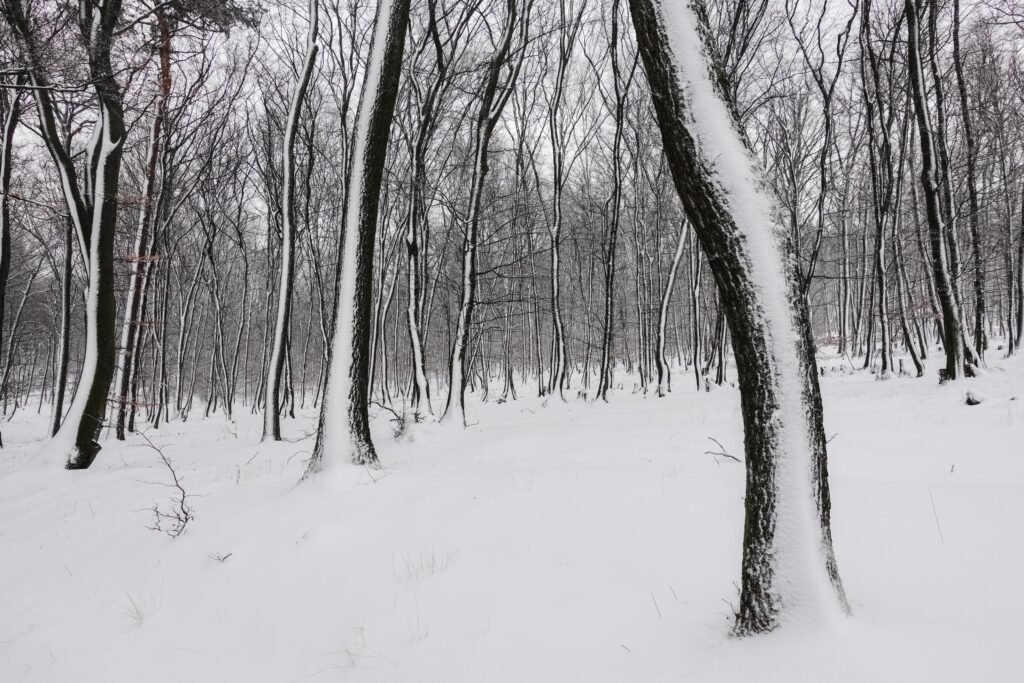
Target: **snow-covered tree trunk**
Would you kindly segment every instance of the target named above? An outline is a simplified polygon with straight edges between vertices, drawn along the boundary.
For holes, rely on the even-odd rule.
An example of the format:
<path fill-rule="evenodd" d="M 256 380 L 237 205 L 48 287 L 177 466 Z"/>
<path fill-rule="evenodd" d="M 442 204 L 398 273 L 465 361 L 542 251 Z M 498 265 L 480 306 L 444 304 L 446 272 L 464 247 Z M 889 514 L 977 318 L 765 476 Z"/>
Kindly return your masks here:
<path fill-rule="evenodd" d="M 294 151 L 296 134 L 302 106 L 314 67 L 317 54 L 318 0 L 309 0 L 309 23 L 304 61 L 298 77 L 289 110 L 284 137 L 282 168 L 282 235 L 280 281 L 278 291 L 278 303 L 272 348 L 265 387 L 263 439 L 281 440 L 280 419 L 281 409 L 281 379 L 284 368 L 286 339 L 288 333 L 295 265 L 294 261 L 296 236 L 294 187 L 295 169 Z"/>
<path fill-rule="evenodd" d="M 404 44 L 409 16 L 409 0 L 378 0 L 369 57 L 354 127 L 345 197 L 335 305 L 335 325 L 327 386 L 321 410 L 316 442 L 305 476 L 310 476 L 322 470 L 328 463 L 348 459 L 357 464 L 376 465 L 378 461 L 370 433 L 368 413 L 373 273 L 374 251 L 380 191 L 401 69 Z"/>
<path fill-rule="evenodd" d="M 123 118 L 122 94 L 113 74 L 110 52 L 115 28 L 120 14 L 120 2 L 113 1 L 94 6 L 86 0 L 81 3 L 90 7 L 81 12 L 82 33 L 89 39 L 90 69 L 99 101 L 100 113 L 93 135 L 94 145 L 91 151 L 92 171 L 89 186 L 92 194 L 88 219 L 91 224 L 87 229 L 84 224 L 78 228 L 88 246 L 88 284 L 86 298 L 86 350 L 78 387 L 68 415 L 55 439 L 60 444 L 63 433 L 74 434 L 74 443 L 66 462 L 67 469 L 85 469 L 91 465 L 100 449 L 98 440 L 107 412 L 107 400 L 116 365 L 116 304 L 113 281 L 113 256 L 118 206 L 118 192 L 123 145 L 126 133 Z"/>
<path fill-rule="evenodd" d="M 679 267 L 689 232 L 689 224 L 684 222 L 680 232 L 664 291 L 662 295 L 657 326 L 656 351 L 655 360 L 656 364 L 658 385 L 657 390 L 659 396 L 664 396 L 666 391 L 671 391 L 671 375 L 665 350 L 665 341 L 669 309 Z"/>
<path fill-rule="evenodd" d="M 425 293 L 423 280 L 425 260 L 423 230 L 427 218 L 426 203 L 426 176 L 425 145 L 421 146 L 418 140 L 413 152 L 412 166 L 414 175 L 412 192 L 413 196 L 405 239 L 408 259 L 407 278 L 407 306 L 406 311 L 413 375 L 412 380 L 411 407 L 416 423 L 426 416 L 432 416 L 429 385 L 425 364 L 422 328 Z"/>
<path fill-rule="evenodd" d="M 905 6 L 907 22 L 908 58 L 908 67 L 921 150 L 921 183 L 923 188 L 935 285 L 942 312 L 946 360 L 945 379 L 954 380 L 963 375 L 965 356 L 963 324 L 953 284 L 947 241 L 944 236 L 936 150 L 926 92 L 920 45 L 920 33 L 917 3 L 913 0 L 906 0 Z"/>
<path fill-rule="evenodd" d="M 721 65 L 713 51 L 705 8 L 700 0 L 629 0 L 638 42 L 647 73 L 666 152 L 681 201 L 712 269 L 729 324 L 739 379 L 745 438 L 746 474 L 745 523 L 740 602 L 735 629 L 739 635 L 768 631 L 789 620 L 840 614 L 847 608 L 831 545 L 830 506 L 822 412 L 806 298 L 802 296 L 795 256 L 777 200 L 741 129 Z"/>
<path fill-rule="evenodd" d="M 86 300 L 86 346 L 77 389 L 67 416 L 48 448 L 61 457 L 66 456 L 67 469 L 83 469 L 90 466 L 100 449 L 98 440 L 107 412 L 107 397 L 115 369 L 116 307 L 113 284 L 113 253 L 118 203 L 118 186 L 125 133 L 122 92 L 113 71 L 111 52 L 121 12 L 120 0 L 79 0 L 78 30 L 87 54 L 91 85 L 96 95 L 97 112 L 84 170 L 86 182 L 80 187 L 78 170 L 57 132 L 55 112 L 34 19 L 20 0 L 9 0 L 3 8 L 6 19 L 19 43 L 40 119 L 40 133 L 59 174 L 61 189 L 85 259 L 87 277 Z"/>

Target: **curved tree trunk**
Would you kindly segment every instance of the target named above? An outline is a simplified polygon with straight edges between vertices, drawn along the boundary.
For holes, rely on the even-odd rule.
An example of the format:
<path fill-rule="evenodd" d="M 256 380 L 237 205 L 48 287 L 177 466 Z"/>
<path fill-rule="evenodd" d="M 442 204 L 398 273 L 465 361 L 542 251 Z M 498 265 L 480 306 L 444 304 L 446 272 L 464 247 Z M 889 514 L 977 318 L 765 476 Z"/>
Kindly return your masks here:
<path fill-rule="evenodd" d="M 645 64 L 665 148 L 680 199 L 711 266 L 727 316 L 738 371 L 744 425 L 747 483 L 741 595 L 735 630 L 740 634 L 768 631 L 799 613 L 840 613 L 846 604 L 832 549 L 829 494 L 822 412 L 806 298 L 802 295 L 795 255 L 775 197 L 745 138 L 720 64 L 714 54 L 704 6 L 699 0 L 684 4 L 666 0 L 630 0 L 639 48 Z"/>
<path fill-rule="evenodd" d="M 290 320 L 294 274 L 295 240 L 296 234 L 294 189 L 295 165 L 294 154 L 295 140 L 302 106 L 312 74 L 318 50 L 316 42 L 318 26 L 318 0 L 309 0 L 310 23 L 307 34 L 306 53 L 290 106 L 284 137 L 283 153 L 282 204 L 282 233 L 281 262 L 277 315 L 274 330 L 273 343 L 265 386 L 263 440 L 281 441 L 280 418 L 282 407 L 281 378 L 284 370 L 286 341 Z"/>
<path fill-rule="evenodd" d="M 59 174 L 65 201 L 81 246 L 87 272 L 86 309 L 86 341 L 84 359 L 75 396 L 68 414 L 50 447 L 66 458 L 66 469 L 84 469 L 90 466 L 101 448 L 98 442 L 107 412 L 107 399 L 116 364 L 116 303 L 113 284 L 113 253 L 118 205 L 118 189 L 125 131 L 123 115 L 123 95 L 113 71 L 111 52 L 121 12 L 121 0 L 97 3 L 92 0 L 79 0 L 78 27 L 88 58 L 90 81 L 96 95 L 98 109 L 88 153 L 84 184 L 80 184 L 78 170 L 57 133 L 55 110 L 44 68 L 44 62 L 34 25 L 21 0 L 8 0 L 5 9 L 6 18 L 22 49 L 40 120 L 40 133 Z"/>

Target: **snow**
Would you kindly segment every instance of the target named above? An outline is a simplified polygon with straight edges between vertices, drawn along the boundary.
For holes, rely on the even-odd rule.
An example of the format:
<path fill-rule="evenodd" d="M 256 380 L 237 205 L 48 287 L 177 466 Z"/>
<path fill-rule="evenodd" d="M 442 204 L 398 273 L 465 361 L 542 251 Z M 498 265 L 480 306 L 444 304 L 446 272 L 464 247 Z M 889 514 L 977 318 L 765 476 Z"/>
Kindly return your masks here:
<path fill-rule="evenodd" d="M 183 476 L 196 518 L 177 540 L 149 530 L 152 505 L 170 503 L 169 475 L 143 439 L 109 440 L 91 469 L 72 473 L 27 467 L 45 429 L 46 417 L 19 411 L 5 428 L 0 476 L 0 679 L 4 681 L 464 681 L 968 681 L 1019 681 L 1024 541 L 1018 527 L 1024 513 L 1024 400 L 1024 361 L 1016 359 L 967 384 L 940 386 L 930 378 L 877 381 L 868 372 L 822 378 L 830 447 L 835 547 L 854 614 L 825 629 L 790 625 L 766 636 L 737 639 L 729 635 L 741 560 L 743 465 L 710 454 L 713 436 L 733 455 L 743 454 L 739 395 L 731 386 L 697 394 L 684 381 L 665 399 L 613 390 L 608 404 L 529 399 L 471 404 L 474 425 L 458 432 L 429 425 L 395 441 L 386 413 L 373 422 L 383 471 L 338 464 L 331 475 L 299 484 L 313 440 L 259 444 L 261 419 L 243 410 L 237 423 L 195 419 L 148 432 Z M 317 418 L 311 411 L 288 431 L 310 435 Z M 987 396 L 979 406 L 964 405 L 967 388 Z"/>
<path fill-rule="evenodd" d="M 803 377 L 800 361 L 800 338 L 790 302 L 790 288 L 784 266 L 786 259 L 782 246 L 788 233 L 775 197 L 755 158 L 742 142 L 730 111 L 715 89 L 702 46 L 697 19 L 691 4 L 666 0 L 659 3 L 678 79 L 685 89 L 687 106 L 692 116 L 689 125 L 705 167 L 728 200 L 729 209 L 747 251 L 749 272 L 757 289 L 767 335 L 767 348 L 774 371 L 779 408 L 775 418 L 780 446 L 776 462 L 777 492 L 775 518 L 772 594 L 779 600 L 779 620 L 817 622 L 841 618 L 841 606 L 827 572 L 823 550 L 825 543 L 815 504 L 814 459 L 807 414 L 802 401 Z"/>

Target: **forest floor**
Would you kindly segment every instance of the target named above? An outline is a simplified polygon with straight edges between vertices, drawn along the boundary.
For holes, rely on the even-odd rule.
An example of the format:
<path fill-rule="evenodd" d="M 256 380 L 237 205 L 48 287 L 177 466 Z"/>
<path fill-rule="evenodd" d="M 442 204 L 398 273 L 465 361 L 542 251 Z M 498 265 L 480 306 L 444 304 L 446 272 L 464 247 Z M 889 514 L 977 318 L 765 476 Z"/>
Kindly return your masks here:
<path fill-rule="evenodd" d="M 743 452 L 738 392 L 731 387 L 696 393 L 689 375 L 677 376 L 675 393 L 663 399 L 618 390 L 608 404 L 530 400 L 473 404 L 467 430 L 422 427 L 396 441 L 386 414 L 376 421 L 382 471 L 342 465 L 312 483 L 298 483 L 312 444 L 313 413 L 283 425 L 292 442 L 259 445 L 260 419 L 246 411 L 235 421 L 193 419 L 146 432 L 180 474 L 195 516 L 178 539 L 152 530 L 153 508 L 171 509 L 170 473 L 142 437 L 106 442 L 94 466 L 86 472 L 45 471 L 33 461 L 46 418 L 22 411 L 2 425 L 5 448 L 0 454 L 0 681 L 92 682 L 319 681 L 588 681 L 1022 681 L 1024 532 L 1024 361 L 1000 362 L 982 378 L 940 387 L 934 378 L 877 380 L 865 372 L 823 378 L 831 473 L 835 548 L 853 616 L 828 626 L 791 624 L 767 636 L 737 640 L 729 635 L 739 573 L 743 515 L 744 465 L 710 451 Z M 977 407 L 964 404 L 968 388 L 984 399 Z"/>

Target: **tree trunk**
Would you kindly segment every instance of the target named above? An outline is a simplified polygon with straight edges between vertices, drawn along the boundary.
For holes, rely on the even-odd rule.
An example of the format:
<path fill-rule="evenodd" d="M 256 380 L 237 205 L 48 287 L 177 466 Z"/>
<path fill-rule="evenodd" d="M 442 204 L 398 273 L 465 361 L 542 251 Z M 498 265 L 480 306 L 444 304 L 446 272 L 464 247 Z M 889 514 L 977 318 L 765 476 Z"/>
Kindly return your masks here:
<path fill-rule="evenodd" d="M 0 110 L 3 116 L 3 124 L 0 154 L 0 341 L 3 337 L 5 318 L 5 306 L 10 270 L 11 248 L 11 226 L 9 200 L 14 136 L 18 123 L 20 111 L 20 90 L 16 90 L 11 95 L 5 90 L 0 95 Z M 8 347 L 12 349 L 14 332 L 13 325 L 10 332 Z M 11 361 L 8 356 L 8 366 Z"/>
<path fill-rule="evenodd" d="M 959 95 L 964 141 L 966 148 L 968 203 L 968 216 L 973 250 L 975 315 L 974 345 L 979 363 L 983 363 L 987 341 L 985 333 L 986 305 L 985 298 L 985 277 L 979 221 L 979 203 L 976 174 L 977 150 L 963 69 L 960 46 L 960 0 L 953 0 L 953 57 Z"/>
<path fill-rule="evenodd" d="M 657 327 L 656 353 L 655 358 L 657 371 L 658 391 L 658 396 L 664 396 L 665 391 L 671 391 L 671 375 L 665 352 L 665 341 L 668 313 L 677 274 L 689 232 L 689 225 L 685 221 L 681 227 L 676 249 L 662 296 Z"/>
<path fill-rule="evenodd" d="M 130 257 L 130 279 L 129 290 L 120 339 L 120 364 L 115 385 L 117 393 L 117 411 L 115 432 L 117 440 L 124 440 L 129 396 L 136 355 L 135 348 L 142 333 L 141 315 L 146 272 L 150 269 L 149 238 L 154 215 L 158 160 L 160 155 L 162 131 L 166 108 L 166 102 L 171 86 L 171 38 L 168 23 L 162 11 L 158 11 L 160 79 L 151 127 L 146 160 L 146 172 L 142 197 L 143 206 L 139 216 L 134 251 Z"/>
<path fill-rule="evenodd" d="M 265 386 L 263 440 L 281 441 L 280 417 L 281 411 L 281 378 L 284 367 L 286 337 L 290 321 L 294 269 L 296 226 L 294 187 L 295 168 L 294 151 L 296 134 L 302 107 L 315 64 L 318 48 L 316 43 L 318 26 L 318 0 L 309 0 L 310 22 L 307 35 L 305 56 L 289 109 L 283 145 L 282 212 L 283 216 L 280 278 L 277 313 L 267 379 Z"/>
<path fill-rule="evenodd" d="M 682 205 L 709 260 L 728 319 L 738 371 L 744 427 L 747 480 L 742 586 L 735 630 L 739 634 L 766 632 L 798 613 L 837 612 L 847 607 L 832 550 L 825 436 L 807 302 L 801 290 L 795 255 L 773 193 L 747 142 L 735 108 L 728 96 L 728 83 L 713 51 L 705 8 L 700 1 L 685 5 L 659 0 L 630 0 L 638 44 L 645 64 L 665 148 Z"/>
<path fill-rule="evenodd" d="M 517 0 L 506 0 L 506 13 L 505 24 L 497 46 L 489 61 L 483 81 L 473 135 L 473 150 L 474 160 L 465 227 L 463 254 L 461 302 L 450 359 L 448 396 L 441 422 L 453 420 L 456 414 L 465 422 L 465 380 L 468 370 L 467 353 L 476 298 L 478 233 L 482 206 L 482 196 L 488 171 L 488 156 L 491 137 L 506 104 L 513 93 L 518 73 L 523 61 L 528 32 L 529 1 L 517 10 Z M 511 55 L 514 61 L 507 77 L 502 80 L 502 72 Z M 520 35 L 520 43 L 513 52 L 512 42 L 518 26 Z"/>
<path fill-rule="evenodd" d="M 84 360 L 72 406 L 50 447 L 66 458 L 66 469 L 84 469 L 90 466 L 101 448 L 98 441 L 107 411 L 107 399 L 116 364 L 115 338 L 116 310 L 113 282 L 113 253 L 118 205 L 118 188 L 125 132 L 122 93 L 113 70 L 111 51 L 121 13 L 121 1 L 113 0 L 98 4 L 89 0 L 79 1 L 78 26 L 88 57 L 90 81 L 97 97 L 98 110 L 88 154 L 84 194 L 74 161 L 63 146 L 55 122 L 55 109 L 43 67 L 44 61 L 32 18 L 28 16 L 20 0 L 9 0 L 5 9 L 6 18 L 22 48 L 40 120 L 40 133 L 60 176 L 62 192 L 80 242 L 87 272 L 86 341 Z"/>
<path fill-rule="evenodd" d="M 908 36 L 908 66 L 921 150 L 921 182 L 924 195 L 935 284 L 942 312 L 946 360 L 944 379 L 954 380 L 962 376 L 964 369 L 964 352 L 962 323 L 954 293 L 949 267 L 940 200 L 938 171 L 936 165 L 936 154 L 926 95 L 920 50 L 920 37 L 917 0 L 905 0 Z"/>
<path fill-rule="evenodd" d="M 368 62 L 354 128 L 343 210 L 343 233 L 339 253 L 334 319 L 335 323 L 326 393 L 322 404 L 315 447 L 304 477 L 309 477 L 324 469 L 328 462 L 348 459 L 357 464 L 377 466 L 379 461 L 371 438 L 368 412 L 373 274 L 373 265 L 380 190 L 396 98 L 409 12 L 409 0 L 378 0 Z"/>

